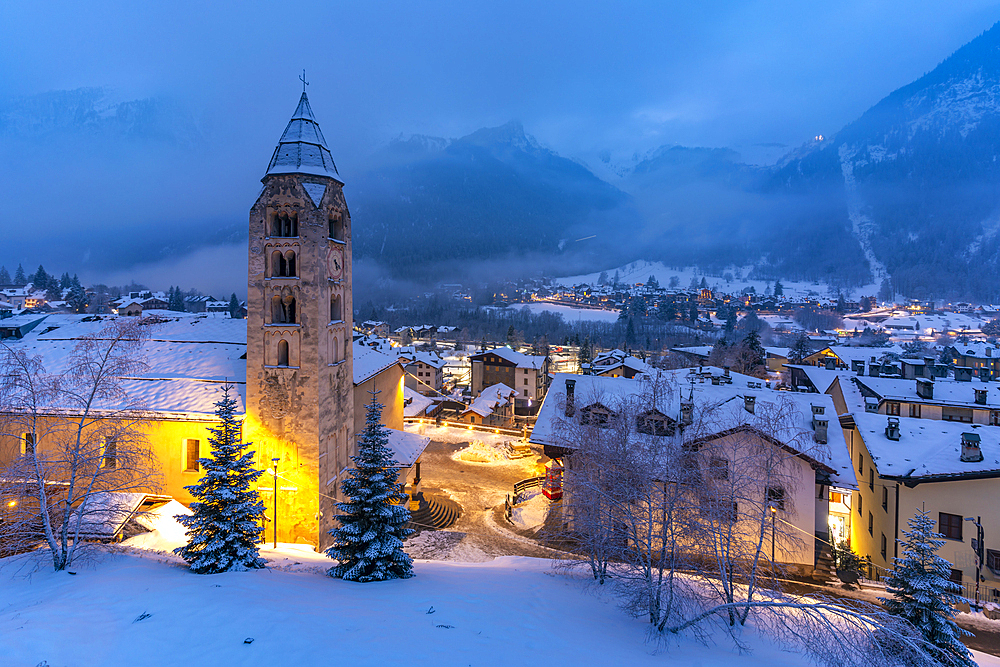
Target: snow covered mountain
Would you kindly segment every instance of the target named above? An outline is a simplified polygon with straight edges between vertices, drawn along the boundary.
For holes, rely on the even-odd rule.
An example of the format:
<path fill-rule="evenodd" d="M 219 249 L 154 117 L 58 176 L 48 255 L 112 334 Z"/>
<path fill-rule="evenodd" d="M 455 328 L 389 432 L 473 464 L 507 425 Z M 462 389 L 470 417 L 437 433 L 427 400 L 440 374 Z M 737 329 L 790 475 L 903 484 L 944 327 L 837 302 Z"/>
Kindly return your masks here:
<path fill-rule="evenodd" d="M 784 162 L 775 173 L 776 187 L 795 194 L 840 190 L 852 234 L 877 282 L 889 276 L 899 291 L 914 296 L 935 295 L 995 298 L 1000 270 L 1000 160 L 1000 22 L 958 50 L 926 75 L 888 95 L 830 140 L 813 143 L 801 154 Z"/>
<path fill-rule="evenodd" d="M 352 180 L 351 206 L 356 256 L 374 258 L 397 273 L 411 276 L 462 263 L 493 260 L 557 257 L 565 250 L 577 250 L 573 240 L 596 234 L 610 238 L 610 231 L 622 228 L 619 222 L 633 217 L 628 196 L 575 162 L 543 147 L 515 121 L 499 127 L 481 129 L 465 137 L 453 139 L 419 136 L 393 141 L 376 157 L 375 166 Z"/>

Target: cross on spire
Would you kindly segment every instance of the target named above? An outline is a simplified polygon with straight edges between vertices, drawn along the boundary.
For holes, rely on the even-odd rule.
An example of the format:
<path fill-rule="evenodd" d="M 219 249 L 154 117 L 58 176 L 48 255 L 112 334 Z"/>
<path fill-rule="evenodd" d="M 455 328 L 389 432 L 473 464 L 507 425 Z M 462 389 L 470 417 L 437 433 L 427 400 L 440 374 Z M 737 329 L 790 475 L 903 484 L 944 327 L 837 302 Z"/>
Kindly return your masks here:
<path fill-rule="evenodd" d="M 307 92 L 306 91 L 306 87 L 310 84 L 309 83 L 306 79 L 306 71 L 304 68 L 302 71 L 302 76 L 298 77 L 301 82 L 302 80 L 303 86 L 303 93 Z"/>

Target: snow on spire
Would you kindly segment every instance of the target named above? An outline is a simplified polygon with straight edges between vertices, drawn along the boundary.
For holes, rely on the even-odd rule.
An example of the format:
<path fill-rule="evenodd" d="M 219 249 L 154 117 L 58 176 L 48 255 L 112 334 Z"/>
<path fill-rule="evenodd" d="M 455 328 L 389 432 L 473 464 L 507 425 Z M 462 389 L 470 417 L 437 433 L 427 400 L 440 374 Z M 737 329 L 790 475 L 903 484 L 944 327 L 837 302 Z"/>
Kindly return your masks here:
<path fill-rule="evenodd" d="M 300 174 L 329 177 L 342 183 L 323 134 L 314 116 L 306 93 L 303 91 L 297 107 L 284 131 L 267 169 L 266 176 L 277 174 Z"/>

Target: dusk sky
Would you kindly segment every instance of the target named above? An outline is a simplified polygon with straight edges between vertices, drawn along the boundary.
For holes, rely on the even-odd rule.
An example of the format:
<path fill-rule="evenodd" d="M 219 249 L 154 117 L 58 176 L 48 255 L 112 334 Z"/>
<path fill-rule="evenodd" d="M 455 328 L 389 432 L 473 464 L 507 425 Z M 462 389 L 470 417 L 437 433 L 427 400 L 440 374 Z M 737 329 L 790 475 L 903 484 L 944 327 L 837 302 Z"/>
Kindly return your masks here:
<path fill-rule="evenodd" d="M 19 233 L 10 232 L 0 263 L 34 269 L 39 262 L 96 279 L 155 279 L 150 267 L 94 266 L 81 230 L 102 224 L 140 239 L 159 238 L 175 223 L 179 229 L 245 222 L 265 166 L 302 89 L 297 76 L 306 67 L 312 104 L 349 190 L 352 171 L 362 168 L 373 151 L 393 137 L 415 133 L 454 137 L 517 118 L 543 145 L 592 164 L 603 150 L 618 162 L 665 144 L 735 147 L 750 161 L 772 160 L 816 134 L 831 134 L 897 87 L 911 82 L 1000 18 L 1000 3 L 993 1 L 716 2 L 296 3 L 210 3 L 181 0 L 171 3 L 6 2 L 2 9 L 4 37 L 0 42 L 0 151 L 5 164 L 0 175 L 18 192 L 45 181 L 44 201 L 18 210 Z M 180 140 L 129 148 L 135 137 L 104 137 L 80 147 L 62 133 L 27 131 L 4 113 L 17 99 L 85 87 L 107 88 L 111 100 L 164 99 L 191 127 Z M 204 250 L 193 240 L 179 256 L 149 257 L 149 262 L 177 267 Z M 245 256 L 245 246 L 230 241 L 226 263 Z M 231 276 L 218 284 L 228 292 Z"/>

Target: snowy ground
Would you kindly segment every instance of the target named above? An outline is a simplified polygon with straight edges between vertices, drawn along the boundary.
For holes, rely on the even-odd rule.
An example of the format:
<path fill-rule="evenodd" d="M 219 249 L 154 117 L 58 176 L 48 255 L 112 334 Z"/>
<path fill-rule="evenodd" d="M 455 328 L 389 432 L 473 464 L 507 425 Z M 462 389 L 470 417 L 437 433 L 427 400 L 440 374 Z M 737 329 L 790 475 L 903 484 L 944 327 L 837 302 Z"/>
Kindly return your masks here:
<path fill-rule="evenodd" d="M 539 302 L 534 302 L 529 304 L 518 304 L 510 307 L 515 309 L 528 308 L 532 313 L 549 312 L 562 316 L 563 320 L 570 323 L 581 321 L 595 321 L 613 323 L 618 321 L 619 311 L 612 310 L 577 308 L 565 305 Z"/>
<path fill-rule="evenodd" d="M 704 273 L 696 267 L 668 267 L 659 262 L 639 260 L 621 267 L 614 267 L 588 274 L 559 278 L 555 282 L 564 285 L 575 285 L 583 283 L 596 285 L 602 272 L 606 272 L 608 280 L 612 279 L 617 269 L 622 283 L 645 283 L 652 274 L 660 285 L 667 288 L 672 277 L 677 277 L 677 283 L 680 288 L 688 288 L 694 277 L 699 283 L 704 276 L 709 287 L 729 293 L 738 293 L 749 287 L 754 287 L 757 294 L 764 294 L 767 287 L 773 285 L 772 281 L 752 280 L 736 277 L 749 275 L 753 267 L 732 267 L 715 275 L 711 275 Z M 805 281 L 782 281 L 785 297 L 836 297 L 837 291 L 824 283 Z M 853 299 L 878 294 L 878 285 L 868 285 L 845 291 L 845 297 Z M 729 274 L 733 280 L 727 280 L 722 276 Z"/>
<path fill-rule="evenodd" d="M 671 665 L 796 667 L 803 664 L 802 656 L 784 651 L 752 633 L 744 636 L 753 653 L 740 655 L 724 638 L 706 647 L 688 638 L 660 648 L 645 641 L 645 624 L 628 616 L 582 579 L 552 572 L 550 561 L 509 556 L 486 563 L 417 562 L 413 579 L 381 583 L 357 584 L 332 579 L 322 574 L 330 562 L 309 550 L 280 544 L 278 550 L 262 552 L 275 566 L 267 570 L 206 576 L 191 574 L 177 559 L 139 551 L 106 557 L 70 573 L 31 568 L 18 559 L 7 559 L 0 571 L 3 582 L 0 612 L 0 662 L 10 666 L 107 667 L 310 665 L 512 665 L 557 656 L 552 662 L 568 665 Z M 979 655 L 981 665 L 999 665 L 1000 661 Z"/>

